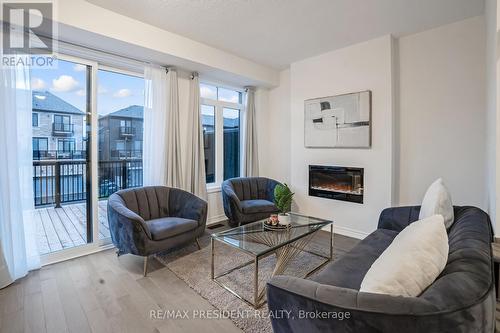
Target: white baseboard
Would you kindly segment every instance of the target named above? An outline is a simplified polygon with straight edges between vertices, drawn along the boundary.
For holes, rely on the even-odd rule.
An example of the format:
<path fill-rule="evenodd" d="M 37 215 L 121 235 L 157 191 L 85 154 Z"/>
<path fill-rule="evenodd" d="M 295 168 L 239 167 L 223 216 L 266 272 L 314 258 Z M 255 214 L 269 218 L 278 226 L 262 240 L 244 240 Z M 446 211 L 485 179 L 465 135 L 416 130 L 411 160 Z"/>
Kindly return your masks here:
<path fill-rule="evenodd" d="M 224 214 L 220 215 L 214 216 L 208 218 L 207 221 L 207 225 L 209 225 L 219 223 L 224 221 L 228 219 L 227 218 Z"/>
<path fill-rule="evenodd" d="M 336 226 L 334 223 L 333 227 L 334 233 L 358 239 L 363 239 L 370 234 L 365 232 L 364 232 L 346 227 Z M 330 231 L 330 226 L 323 228 L 323 230 L 328 231 Z"/>

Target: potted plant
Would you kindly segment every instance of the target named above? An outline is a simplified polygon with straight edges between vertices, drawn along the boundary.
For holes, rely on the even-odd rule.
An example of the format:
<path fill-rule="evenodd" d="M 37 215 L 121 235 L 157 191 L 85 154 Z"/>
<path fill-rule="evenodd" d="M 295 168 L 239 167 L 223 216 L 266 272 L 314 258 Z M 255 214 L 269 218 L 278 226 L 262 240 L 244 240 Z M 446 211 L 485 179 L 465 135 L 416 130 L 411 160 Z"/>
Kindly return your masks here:
<path fill-rule="evenodd" d="M 274 190 L 274 202 L 279 211 L 278 219 L 280 224 L 284 225 L 288 225 L 290 223 L 288 214 L 291 210 L 291 206 L 292 200 L 294 193 L 293 194 L 287 184 L 277 184 Z"/>

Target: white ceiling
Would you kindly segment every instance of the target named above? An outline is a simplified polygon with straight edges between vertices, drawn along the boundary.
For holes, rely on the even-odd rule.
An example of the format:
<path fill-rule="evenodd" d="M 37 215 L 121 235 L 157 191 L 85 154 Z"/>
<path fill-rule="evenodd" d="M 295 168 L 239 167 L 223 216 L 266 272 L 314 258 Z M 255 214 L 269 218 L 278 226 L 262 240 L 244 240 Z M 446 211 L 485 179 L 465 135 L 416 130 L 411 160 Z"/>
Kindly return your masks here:
<path fill-rule="evenodd" d="M 229 52 L 234 54 L 277 69 L 285 68 L 295 61 L 391 33 L 396 36 L 407 35 L 482 14 L 485 0 L 141 0 L 86 0 L 92 3 L 121 14 Z"/>

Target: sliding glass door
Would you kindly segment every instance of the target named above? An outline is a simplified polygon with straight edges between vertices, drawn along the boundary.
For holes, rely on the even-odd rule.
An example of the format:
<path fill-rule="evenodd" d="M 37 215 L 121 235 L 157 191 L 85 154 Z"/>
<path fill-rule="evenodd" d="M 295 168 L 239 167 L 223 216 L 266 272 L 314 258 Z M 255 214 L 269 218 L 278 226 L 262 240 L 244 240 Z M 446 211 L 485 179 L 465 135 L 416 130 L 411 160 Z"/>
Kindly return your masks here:
<path fill-rule="evenodd" d="M 88 253 L 110 243 L 110 234 L 107 216 L 107 197 L 121 189 L 142 186 L 143 180 L 142 162 L 143 136 L 143 109 L 144 79 L 138 74 L 104 66 L 95 61 L 62 55 L 58 55 L 57 65 L 51 68 L 32 68 L 32 134 L 33 186 L 38 251 L 44 264 Z"/>
<path fill-rule="evenodd" d="M 49 256 L 67 250 L 71 250 L 92 243 L 94 239 L 92 187 L 92 121 L 92 72 L 95 64 L 76 58 L 60 56 L 54 68 L 31 68 L 32 98 L 32 132 L 33 188 L 35 209 L 34 216 L 36 225 L 37 245 L 40 255 Z"/>
<path fill-rule="evenodd" d="M 98 183 L 99 239 L 105 243 L 110 241 L 110 235 L 107 217 L 107 198 L 118 190 L 142 186 L 143 182 L 142 152 L 143 148 L 143 127 L 144 79 L 137 74 L 107 67 L 100 67 L 97 74 L 98 88 L 97 104 L 98 122 Z"/>

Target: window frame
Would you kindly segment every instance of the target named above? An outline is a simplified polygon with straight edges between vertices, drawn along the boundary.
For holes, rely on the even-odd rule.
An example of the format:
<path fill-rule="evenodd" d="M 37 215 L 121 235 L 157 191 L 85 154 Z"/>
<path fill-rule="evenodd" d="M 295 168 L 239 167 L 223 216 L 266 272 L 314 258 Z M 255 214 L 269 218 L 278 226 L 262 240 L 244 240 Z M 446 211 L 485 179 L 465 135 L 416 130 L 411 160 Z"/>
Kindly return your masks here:
<path fill-rule="evenodd" d="M 39 126 L 39 113 L 37 112 L 32 112 L 32 127 L 34 128 L 38 128 Z M 34 116 L 36 116 L 36 125 L 34 125 Z"/>
<path fill-rule="evenodd" d="M 239 133 L 238 143 L 239 147 L 238 148 L 238 164 L 239 168 L 237 177 L 240 177 L 242 173 L 242 160 L 241 156 L 242 152 L 242 110 L 240 109 L 231 108 L 227 107 L 223 107 L 222 112 L 222 116 L 224 120 L 224 111 L 226 110 L 230 110 L 237 111 L 238 113 L 238 135 Z M 225 160 L 224 157 L 225 150 L 224 143 L 224 137 L 223 138 L 223 161 Z M 224 179 L 225 169 L 224 167 L 222 171 L 223 173 L 223 181 Z M 224 134 L 224 123 L 222 130 L 224 136 Z"/>
<path fill-rule="evenodd" d="M 76 146 L 76 139 L 74 138 L 58 138 L 57 141 L 57 150 L 56 148 L 57 153 L 69 153 L 77 151 Z M 65 146 L 68 142 L 70 146 L 70 149 L 68 150 L 65 149 Z M 62 144 L 63 147 L 62 151 L 60 148 L 59 150 L 60 144 Z"/>
<path fill-rule="evenodd" d="M 241 103 L 235 103 L 223 101 L 202 97 L 200 95 L 200 115 L 201 113 L 201 105 L 213 106 L 215 110 L 215 182 L 211 183 L 207 183 L 207 190 L 218 190 L 224 180 L 224 153 L 223 122 L 223 112 L 224 108 L 239 110 L 240 122 L 239 158 L 240 162 L 240 176 L 242 173 L 242 163 L 244 152 L 242 148 L 243 146 L 243 120 L 245 116 L 245 109 L 244 105 L 245 97 L 245 89 L 229 86 L 215 82 L 200 80 L 200 84 L 204 84 L 226 89 L 237 91 L 241 93 Z"/>
<path fill-rule="evenodd" d="M 48 137 L 34 136 L 32 138 L 32 151 L 45 151 L 45 152 L 49 151 L 49 142 Z M 43 140 L 46 142 L 47 149 L 45 150 L 41 150 L 39 149 L 35 150 L 34 147 L 34 141 L 40 141 Z M 38 142 L 38 149 L 40 145 Z"/>
<path fill-rule="evenodd" d="M 74 130 L 72 127 L 73 122 L 73 118 L 72 115 L 68 114 L 58 113 L 54 113 L 52 116 L 52 126 L 54 126 L 54 124 L 61 124 L 62 126 L 62 130 L 65 131 L 65 127 L 67 124 L 69 131 Z M 56 121 L 57 116 L 61 118 L 62 122 L 60 122 Z M 69 119 L 69 122 L 67 123 L 64 122 L 64 119 Z"/>

